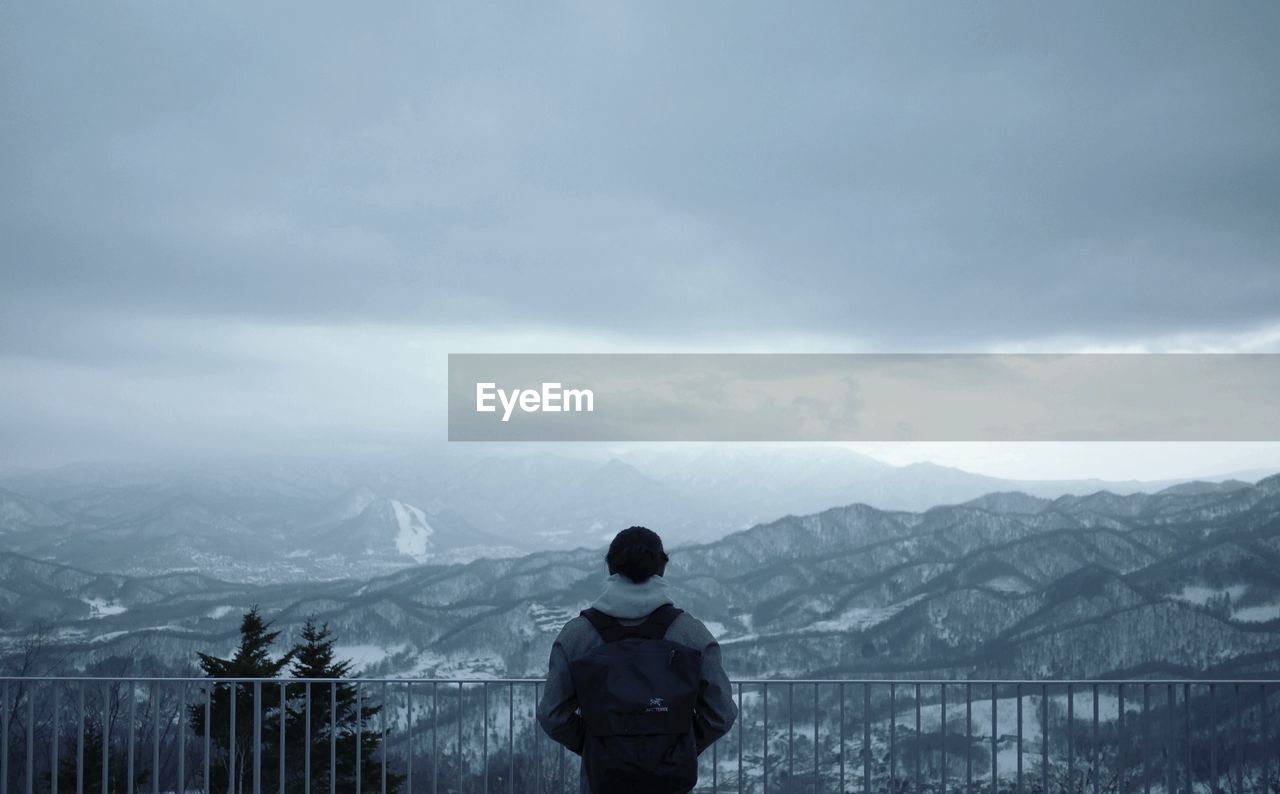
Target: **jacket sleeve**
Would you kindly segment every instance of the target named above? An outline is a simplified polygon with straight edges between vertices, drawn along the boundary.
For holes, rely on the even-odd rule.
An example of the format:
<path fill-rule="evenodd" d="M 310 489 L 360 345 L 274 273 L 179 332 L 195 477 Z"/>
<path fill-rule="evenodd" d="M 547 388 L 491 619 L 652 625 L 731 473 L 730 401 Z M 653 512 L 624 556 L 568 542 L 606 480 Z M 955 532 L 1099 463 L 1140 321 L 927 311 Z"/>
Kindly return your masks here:
<path fill-rule="evenodd" d="M 537 709 L 538 722 L 548 736 L 574 753 L 581 755 L 585 737 L 585 731 L 569 667 L 568 655 L 562 642 L 568 628 L 567 624 L 553 645 L 549 659 L 547 679 Z"/>
<path fill-rule="evenodd" d="M 703 627 L 709 641 L 703 650 L 702 661 L 703 680 L 694 718 L 694 734 L 697 753 L 701 753 L 729 731 L 736 719 L 738 711 L 733 698 L 731 685 L 722 665 L 720 646 Z"/>

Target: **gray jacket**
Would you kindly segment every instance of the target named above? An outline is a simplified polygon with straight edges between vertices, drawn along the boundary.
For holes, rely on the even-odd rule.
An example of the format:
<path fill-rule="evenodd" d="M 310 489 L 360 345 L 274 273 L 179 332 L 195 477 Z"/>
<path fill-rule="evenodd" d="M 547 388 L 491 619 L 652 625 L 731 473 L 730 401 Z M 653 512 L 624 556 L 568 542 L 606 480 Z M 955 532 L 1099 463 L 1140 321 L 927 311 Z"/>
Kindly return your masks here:
<path fill-rule="evenodd" d="M 603 643 L 594 626 L 581 616 L 576 616 L 565 624 L 554 643 L 550 655 L 547 679 L 537 710 L 538 721 L 545 732 L 554 740 L 580 756 L 584 742 L 584 727 L 570 673 L 570 663 Z M 671 625 L 664 638 L 702 651 L 702 690 L 695 710 L 694 735 L 697 751 L 701 753 L 730 729 L 737 715 L 729 681 L 722 666 L 719 645 L 703 623 L 684 612 Z M 605 591 L 592 606 L 628 625 L 637 625 L 656 608 L 671 601 L 667 582 L 658 576 L 638 585 L 622 575 L 609 576 Z M 589 792 L 584 772 L 580 779 L 580 792 Z"/>

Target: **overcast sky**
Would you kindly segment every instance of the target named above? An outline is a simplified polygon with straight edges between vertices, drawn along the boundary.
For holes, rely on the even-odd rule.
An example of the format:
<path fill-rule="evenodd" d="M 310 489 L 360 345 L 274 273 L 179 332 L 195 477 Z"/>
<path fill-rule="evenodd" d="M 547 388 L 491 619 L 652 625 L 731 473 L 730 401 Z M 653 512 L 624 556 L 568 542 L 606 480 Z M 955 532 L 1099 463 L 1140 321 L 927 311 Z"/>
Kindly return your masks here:
<path fill-rule="evenodd" d="M 111 3 L 4 3 L 0 17 L 0 463 L 42 466 L 77 460 L 297 452 L 317 455 L 406 446 L 443 435 L 444 357 L 448 352 L 1142 350 L 1280 351 L 1280 7 L 1277 3 L 742 3 L 364 4 Z"/>

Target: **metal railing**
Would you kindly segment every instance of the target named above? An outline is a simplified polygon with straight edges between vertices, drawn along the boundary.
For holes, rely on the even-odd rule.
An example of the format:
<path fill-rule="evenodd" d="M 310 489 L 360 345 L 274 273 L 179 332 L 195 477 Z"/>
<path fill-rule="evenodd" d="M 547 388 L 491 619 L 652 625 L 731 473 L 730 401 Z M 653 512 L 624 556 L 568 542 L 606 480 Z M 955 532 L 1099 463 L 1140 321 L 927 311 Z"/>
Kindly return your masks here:
<path fill-rule="evenodd" d="M 418 794 L 422 792 L 576 792 L 578 760 L 539 731 L 534 710 L 543 682 L 538 679 L 236 679 L 230 678 L 0 678 L 0 794 L 161 794 L 167 792 L 222 794 Z M 1280 792 L 1280 740 L 1271 724 L 1280 680 L 760 680 L 733 681 L 740 716 L 732 730 L 701 757 L 698 791 L 705 792 L 1067 792 L 1077 793 Z"/>

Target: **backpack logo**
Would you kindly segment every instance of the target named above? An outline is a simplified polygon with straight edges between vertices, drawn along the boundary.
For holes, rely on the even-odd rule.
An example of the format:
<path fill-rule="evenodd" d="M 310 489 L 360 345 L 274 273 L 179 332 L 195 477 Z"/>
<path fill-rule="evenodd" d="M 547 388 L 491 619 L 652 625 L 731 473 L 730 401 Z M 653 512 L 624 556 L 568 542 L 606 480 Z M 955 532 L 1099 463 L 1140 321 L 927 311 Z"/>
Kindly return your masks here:
<path fill-rule="evenodd" d="M 663 699 L 659 697 L 651 697 L 648 702 L 648 707 L 645 713 L 662 712 L 667 712 L 669 709 L 665 704 Z"/>

